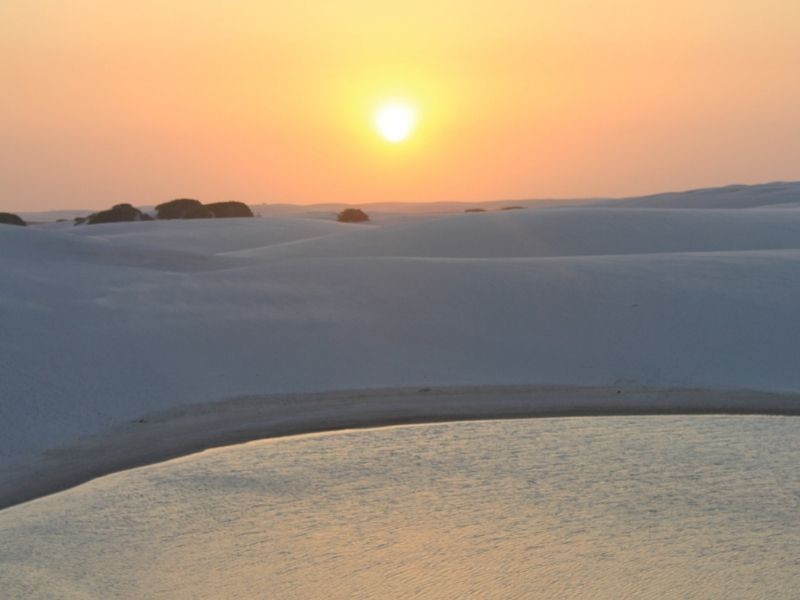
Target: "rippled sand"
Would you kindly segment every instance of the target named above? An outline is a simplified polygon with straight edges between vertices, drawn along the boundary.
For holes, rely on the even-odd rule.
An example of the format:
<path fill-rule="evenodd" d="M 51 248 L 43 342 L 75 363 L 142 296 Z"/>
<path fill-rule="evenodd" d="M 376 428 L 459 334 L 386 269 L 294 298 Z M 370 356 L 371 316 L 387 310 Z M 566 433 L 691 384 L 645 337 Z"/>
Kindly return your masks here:
<path fill-rule="evenodd" d="M 0 512 L 0 577 L 3 598 L 409 598 L 796 598 L 800 583 L 800 420 L 788 417 L 693 417 L 580 418 L 460 423 L 391 428 L 289 438 L 235 446 L 110 476 L 58 494 Z"/>

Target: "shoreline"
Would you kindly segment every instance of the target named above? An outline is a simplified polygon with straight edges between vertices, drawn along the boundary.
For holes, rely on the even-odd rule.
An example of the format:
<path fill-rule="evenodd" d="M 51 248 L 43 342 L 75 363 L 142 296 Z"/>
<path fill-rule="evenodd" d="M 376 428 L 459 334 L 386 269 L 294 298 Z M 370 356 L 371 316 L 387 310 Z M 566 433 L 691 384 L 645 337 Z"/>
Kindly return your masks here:
<path fill-rule="evenodd" d="M 800 416 L 800 394 L 738 390 L 663 388 L 634 388 L 530 385 L 525 386 L 445 387 L 341 391 L 321 393 L 250 396 L 203 404 L 190 405 L 147 415 L 107 432 L 82 439 L 68 446 L 51 449 L 0 474 L 0 510 L 78 486 L 93 479 L 121 471 L 162 462 L 210 449 L 258 440 L 303 434 L 398 425 L 478 420 L 555 417 L 628 416 L 699 414 Z"/>

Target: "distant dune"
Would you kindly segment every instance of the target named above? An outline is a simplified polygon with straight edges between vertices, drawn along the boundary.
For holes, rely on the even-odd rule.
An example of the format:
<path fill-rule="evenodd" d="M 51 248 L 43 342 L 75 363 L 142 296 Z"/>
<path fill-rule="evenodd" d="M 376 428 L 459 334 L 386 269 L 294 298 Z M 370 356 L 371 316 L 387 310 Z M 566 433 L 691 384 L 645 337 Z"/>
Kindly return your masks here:
<path fill-rule="evenodd" d="M 659 208 L 687 208 L 710 209 L 751 208 L 759 207 L 782 206 L 800 208 L 800 182 L 774 182 L 760 185 L 735 185 L 678 192 L 658 194 L 619 200 L 618 205 L 632 207 Z"/>
<path fill-rule="evenodd" d="M 513 199 L 467 202 L 456 201 L 424 202 L 386 202 L 364 203 L 357 204 L 380 221 L 406 220 L 435 215 L 461 213 L 468 209 L 481 208 L 488 210 L 497 210 L 510 206 L 521 206 L 531 208 L 579 206 L 623 206 L 645 208 L 696 208 L 701 209 L 730 208 L 777 207 L 785 208 L 800 207 L 800 182 L 775 182 L 755 185 L 735 185 L 623 198 L 553 198 Z M 263 203 L 249 204 L 254 212 L 263 216 L 288 216 L 329 220 L 344 208 L 351 207 L 352 203 L 332 202 L 303 205 L 283 203 Z M 91 209 L 30 212 L 18 212 L 26 221 L 43 223 L 89 215 Z M 140 210 L 152 212 L 154 206 L 139 206 Z"/>

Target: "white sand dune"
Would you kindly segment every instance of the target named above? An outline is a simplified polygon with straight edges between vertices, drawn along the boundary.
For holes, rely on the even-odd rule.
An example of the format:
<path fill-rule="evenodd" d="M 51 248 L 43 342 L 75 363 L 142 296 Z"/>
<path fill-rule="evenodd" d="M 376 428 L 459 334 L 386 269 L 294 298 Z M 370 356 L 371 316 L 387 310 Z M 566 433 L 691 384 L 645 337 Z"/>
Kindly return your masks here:
<path fill-rule="evenodd" d="M 800 211 L 759 209 L 737 189 L 732 208 L 711 210 L 573 207 L 456 215 L 376 228 L 281 217 L 259 219 L 117 224 L 56 229 L 0 227 L 0 366 L 0 460 L 6 469 L 18 470 L 48 450 L 69 445 L 154 412 L 250 395 L 414 386 L 537 385 L 541 384 L 800 391 Z"/>
<path fill-rule="evenodd" d="M 353 226 L 329 220 L 284 217 L 277 219 L 264 218 L 246 219 L 228 219 L 224 222 L 213 220 L 159 221 L 144 222 L 132 225 L 128 223 L 117 223 L 94 226 L 73 227 L 70 232 L 83 237 L 103 238 L 118 244 L 164 249 L 198 252 L 208 254 L 248 249 L 266 243 L 271 245 L 318 237 L 350 230 Z"/>
<path fill-rule="evenodd" d="M 513 258 L 732 251 L 800 248 L 800 211 L 688 210 L 660 210 L 582 207 L 511 211 L 446 216 L 384 228 L 361 228 L 356 236 L 351 232 L 314 239 L 300 240 L 294 243 L 232 252 L 233 256 L 265 258 L 336 257 Z"/>
<path fill-rule="evenodd" d="M 800 182 L 773 182 L 759 185 L 739 185 L 691 190 L 683 192 L 674 192 L 622 199 L 614 202 L 618 206 L 652 208 L 724 209 L 737 208 L 753 208 L 786 205 L 800 206 Z"/>

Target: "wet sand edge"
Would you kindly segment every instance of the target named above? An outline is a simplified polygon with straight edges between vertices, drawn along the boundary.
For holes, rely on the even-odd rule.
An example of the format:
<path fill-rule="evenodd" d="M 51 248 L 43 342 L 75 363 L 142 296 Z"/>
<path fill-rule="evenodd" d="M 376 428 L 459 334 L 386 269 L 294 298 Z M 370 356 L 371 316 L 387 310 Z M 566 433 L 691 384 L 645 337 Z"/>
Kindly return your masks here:
<path fill-rule="evenodd" d="M 0 510 L 74 487 L 99 477 L 196 453 L 204 450 L 262 439 L 338 430 L 454 421 L 550 417 L 566 417 L 705 414 L 800 416 L 800 395 L 747 390 L 557 386 L 533 386 L 442 387 L 366 390 L 239 397 L 212 403 L 190 405 L 144 416 L 113 430 L 86 438 L 68 446 L 49 450 L 32 460 L 17 465 L 0 476 Z"/>

